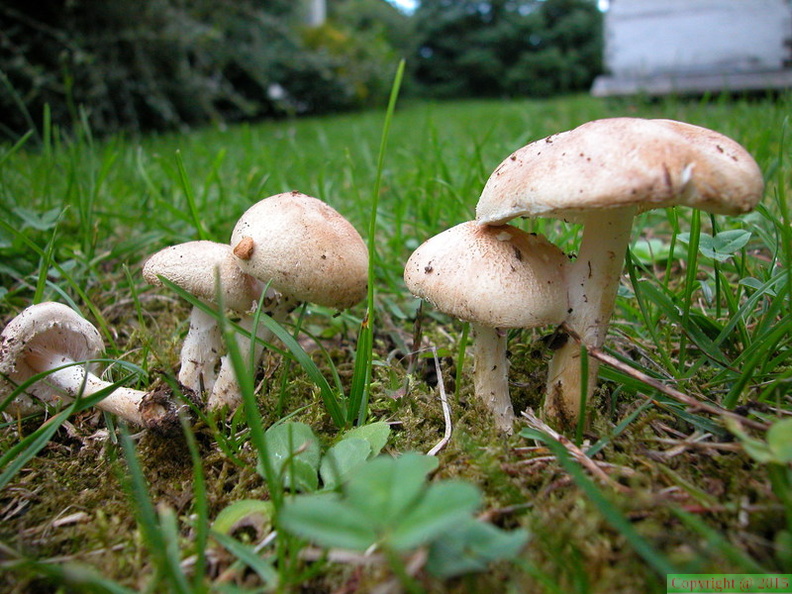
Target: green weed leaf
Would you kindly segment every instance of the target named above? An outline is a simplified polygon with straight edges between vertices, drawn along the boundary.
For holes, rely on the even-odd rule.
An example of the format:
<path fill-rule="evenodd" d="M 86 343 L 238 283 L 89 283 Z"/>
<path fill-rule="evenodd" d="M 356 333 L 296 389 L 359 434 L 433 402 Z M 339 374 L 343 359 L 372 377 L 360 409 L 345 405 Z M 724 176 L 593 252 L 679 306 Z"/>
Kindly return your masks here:
<path fill-rule="evenodd" d="M 481 502 L 481 496 L 479 490 L 471 484 L 455 481 L 447 481 L 429 486 L 424 495 L 408 509 L 402 519 L 397 524 L 389 539 L 389 543 L 395 550 L 406 551 L 430 542 L 471 516 Z"/>
<path fill-rule="evenodd" d="M 390 426 L 384 422 L 376 422 L 371 424 L 354 428 L 346 432 L 341 440 L 327 451 L 320 466 L 320 475 L 326 488 L 335 488 L 351 476 L 353 472 L 367 460 L 377 456 L 385 445 L 390 434 Z"/>
<path fill-rule="evenodd" d="M 365 440 L 371 445 L 371 457 L 377 456 L 385 445 L 390 435 L 390 426 L 384 422 L 376 422 L 351 429 L 344 434 L 343 439 L 360 438 Z"/>
<path fill-rule="evenodd" d="M 767 433 L 768 447 L 775 457 L 775 461 L 782 464 L 786 464 L 792 462 L 792 418 L 788 418 L 783 420 L 775 422 L 770 428 Z"/>
<path fill-rule="evenodd" d="M 252 526 L 258 531 L 263 532 L 265 527 L 270 526 L 273 509 L 272 503 L 267 501 L 243 499 L 229 505 L 219 512 L 211 527 L 214 532 L 228 535 L 232 535 L 234 531 L 242 526 Z"/>
<path fill-rule="evenodd" d="M 364 551 L 377 541 L 377 535 L 371 522 L 346 501 L 342 501 L 334 494 L 300 496 L 286 503 L 280 515 L 280 525 L 285 529 L 297 535 L 310 540 L 324 547 Z"/>
<path fill-rule="evenodd" d="M 733 229 L 719 232 L 714 237 L 704 232 L 700 233 L 699 240 L 699 252 L 706 257 L 721 262 L 728 260 L 734 253 L 745 247 L 752 237 L 752 232 L 742 229 Z M 678 235 L 679 241 L 683 243 L 689 243 L 690 237 L 690 233 L 682 233 Z"/>
<path fill-rule="evenodd" d="M 528 533 L 524 530 L 505 531 L 488 523 L 469 518 L 446 533 L 444 537 L 432 543 L 426 568 L 432 574 L 441 578 L 449 578 L 467 573 L 485 570 L 490 562 L 515 558 L 530 539 Z"/>
<path fill-rule="evenodd" d="M 320 458 L 320 450 L 318 440 L 310 427 L 304 423 L 294 422 L 288 422 L 270 428 L 265 434 L 268 457 L 274 472 L 282 477 L 284 487 L 300 490 L 315 490 L 318 485 L 318 473 Z"/>
<path fill-rule="evenodd" d="M 282 480 L 285 488 L 290 488 L 296 491 L 305 492 L 312 492 L 317 490 L 319 486 L 318 468 L 312 464 L 307 462 L 299 457 L 295 457 L 286 464 L 282 472 Z"/>
<path fill-rule="evenodd" d="M 53 229 L 57 226 L 59 218 L 63 212 L 61 208 L 55 208 L 40 212 L 35 211 L 24 207 L 15 207 L 11 211 L 22 220 L 24 226 L 31 228 L 38 231 L 48 231 Z"/>
<path fill-rule="evenodd" d="M 679 249 L 675 249 L 672 255 L 671 244 L 658 238 L 640 238 L 629 248 L 632 254 L 641 264 L 654 264 L 667 261 L 673 257 L 677 257 L 683 255 Z"/>
<path fill-rule="evenodd" d="M 732 433 L 738 437 L 746 453 L 756 461 L 765 464 L 773 463 L 778 464 L 786 464 L 792 462 L 792 419 L 785 419 L 774 423 L 767 432 L 765 441 L 752 437 L 746 433 L 738 423 L 731 419 L 725 419 L 726 426 Z"/>
<path fill-rule="evenodd" d="M 325 488 L 334 488 L 346 480 L 354 470 L 366 462 L 373 452 L 370 443 L 364 439 L 358 438 L 345 438 L 328 450 L 322 460 L 320 468 L 320 475 Z"/>
<path fill-rule="evenodd" d="M 374 459 L 363 466 L 349 481 L 346 492 L 349 503 L 363 516 L 367 517 L 375 526 L 390 526 L 401 520 L 421 494 L 425 486 L 425 479 L 428 473 L 437 468 L 439 462 L 436 458 L 413 453 L 407 453 L 398 458 L 381 457 Z"/>

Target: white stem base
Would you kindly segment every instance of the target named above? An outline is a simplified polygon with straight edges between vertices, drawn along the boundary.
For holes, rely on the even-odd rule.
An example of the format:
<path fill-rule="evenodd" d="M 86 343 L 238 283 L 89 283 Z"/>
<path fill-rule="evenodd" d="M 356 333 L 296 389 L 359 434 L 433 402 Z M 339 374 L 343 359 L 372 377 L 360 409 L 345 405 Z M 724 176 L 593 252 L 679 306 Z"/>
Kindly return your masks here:
<path fill-rule="evenodd" d="M 579 335 L 586 346 L 601 347 L 604 343 L 613 309 L 624 264 L 624 256 L 628 246 L 635 208 L 630 207 L 603 211 L 586 219 L 579 253 L 568 274 L 569 297 L 571 312 L 565 323 Z M 580 417 L 581 389 L 580 346 L 574 340 L 568 340 L 554 355 L 549 367 L 545 402 L 543 412 L 544 417 L 561 428 L 573 428 Z M 598 364 L 593 358 L 589 358 L 587 385 L 587 402 L 591 399 L 597 384 Z"/>
<path fill-rule="evenodd" d="M 507 348 L 507 337 L 497 329 L 475 324 L 470 324 L 473 332 L 474 376 L 474 388 L 476 396 L 482 399 L 494 415 L 496 427 L 509 434 L 513 432 L 514 412 L 509 393 L 508 374 L 509 363 L 506 352 Z"/>
<path fill-rule="evenodd" d="M 242 402 L 242 392 L 233 365 L 227 353 L 220 360 L 220 370 L 213 388 L 207 402 L 207 407 L 211 410 L 227 407 L 231 411 L 235 410 Z M 265 343 L 272 341 L 274 334 L 260 322 L 256 330 L 257 340 L 253 341 L 253 349 L 251 353 L 251 341 L 245 336 L 237 335 L 236 338 L 243 360 L 251 365 L 245 369 L 247 373 L 255 374 L 263 356 Z M 283 300 L 270 311 L 269 315 L 278 323 L 283 322 L 293 308 L 293 303 L 287 300 Z M 239 323 L 243 328 L 253 334 L 254 315 L 243 316 Z"/>

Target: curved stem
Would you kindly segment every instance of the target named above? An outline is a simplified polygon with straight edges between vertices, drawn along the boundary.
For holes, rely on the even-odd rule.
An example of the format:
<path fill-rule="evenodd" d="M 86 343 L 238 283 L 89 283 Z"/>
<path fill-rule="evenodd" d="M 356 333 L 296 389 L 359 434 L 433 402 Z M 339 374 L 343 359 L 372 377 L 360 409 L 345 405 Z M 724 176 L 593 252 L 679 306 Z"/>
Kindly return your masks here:
<path fill-rule="evenodd" d="M 494 415 L 496 426 L 505 432 L 511 433 L 513 429 L 514 413 L 509 393 L 508 376 L 509 363 L 506 352 L 507 346 L 507 338 L 505 333 L 497 329 L 477 324 L 471 323 L 473 334 L 474 378 L 474 388 L 476 396 L 482 399 Z"/>
<path fill-rule="evenodd" d="M 600 348 L 604 343 L 613 311 L 635 211 L 634 207 L 608 210 L 588 216 L 585 221 L 582 240 L 578 256 L 568 272 L 568 285 L 571 312 L 565 323 L 576 332 L 586 346 Z M 580 415 L 581 389 L 580 346 L 574 341 L 570 340 L 556 351 L 549 365 L 546 397 L 543 416 L 563 428 L 574 428 Z M 587 391 L 586 400 L 589 401 L 596 387 L 598 372 L 598 363 L 590 359 L 587 377 Z"/>
<path fill-rule="evenodd" d="M 43 381 L 62 393 L 66 399 L 72 400 L 80 396 L 90 396 L 114 384 L 103 380 L 87 370 L 85 365 L 78 363 L 63 355 L 46 352 L 38 352 L 27 356 L 27 362 L 36 373 L 50 372 Z M 142 426 L 146 425 L 140 411 L 140 405 L 147 392 L 124 387 L 116 387 L 113 392 L 100 401 L 96 406 L 101 409 L 116 415 L 129 422 Z"/>

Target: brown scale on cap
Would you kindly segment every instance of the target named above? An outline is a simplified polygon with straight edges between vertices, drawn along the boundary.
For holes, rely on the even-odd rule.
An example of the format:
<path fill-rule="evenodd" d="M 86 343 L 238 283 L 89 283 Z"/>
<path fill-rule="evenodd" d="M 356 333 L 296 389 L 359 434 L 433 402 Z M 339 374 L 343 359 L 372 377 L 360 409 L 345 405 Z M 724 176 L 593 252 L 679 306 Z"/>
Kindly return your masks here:
<path fill-rule="evenodd" d="M 255 245 L 254 241 L 251 237 L 245 236 L 239 242 L 233 249 L 233 255 L 242 260 L 248 261 L 252 256 Z"/>
<path fill-rule="evenodd" d="M 322 201 L 298 192 L 288 192 L 266 198 L 251 206 L 239 219 L 232 233 L 231 241 L 238 264 L 242 270 L 285 295 L 289 295 L 300 301 L 341 309 L 353 306 L 365 297 L 367 290 L 368 268 L 368 249 L 358 232 L 342 215 Z"/>

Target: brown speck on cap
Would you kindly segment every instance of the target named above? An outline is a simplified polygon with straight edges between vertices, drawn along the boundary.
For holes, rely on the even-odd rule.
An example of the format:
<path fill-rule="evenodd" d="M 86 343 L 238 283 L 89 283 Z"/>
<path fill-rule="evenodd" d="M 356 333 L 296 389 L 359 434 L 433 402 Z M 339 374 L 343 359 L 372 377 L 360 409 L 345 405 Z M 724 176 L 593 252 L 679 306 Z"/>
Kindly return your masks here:
<path fill-rule="evenodd" d="M 565 273 L 569 261 L 564 253 L 540 235 L 532 235 L 512 226 L 493 227 L 479 225 L 472 221 L 458 225 L 431 238 L 416 249 L 405 266 L 404 279 L 407 287 L 413 294 L 430 302 L 439 310 L 460 319 L 494 328 L 517 328 L 556 324 L 564 320 L 569 305 L 566 294 Z"/>

